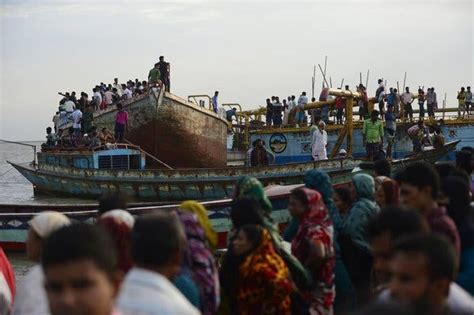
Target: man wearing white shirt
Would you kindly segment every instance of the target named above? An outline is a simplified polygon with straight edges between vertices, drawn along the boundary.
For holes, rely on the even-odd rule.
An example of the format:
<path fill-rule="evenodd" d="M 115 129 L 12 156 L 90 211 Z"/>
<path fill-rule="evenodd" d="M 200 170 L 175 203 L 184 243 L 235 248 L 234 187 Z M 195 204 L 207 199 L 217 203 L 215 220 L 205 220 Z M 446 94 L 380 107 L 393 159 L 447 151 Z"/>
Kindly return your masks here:
<path fill-rule="evenodd" d="M 93 89 L 93 99 L 95 103 L 95 109 L 97 110 L 102 103 L 102 96 L 100 92 L 99 87 L 98 89 L 97 87 Z"/>
<path fill-rule="evenodd" d="M 132 233 L 132 257 L 136 267 L 132 268 L 125 278 L 116 303 L 118 308 L 122 315 L 179 315 L 183 314 L 196 315 L 200 313 L 179 291 L 170 280 L 180 273 L 181 260 L 185 249 L 186 239 L 183 228 L 175 213 L 158 213 L 140 217 L 136 221 Z"/>
<path fill-rule="evenodd" d="M 318 129 L 314 131 L 313 135 L 312 136 L 312 156 L 315 161 L 322 160 L 327 160 L 327 133 L 325 130 L 325 123 L 324 121 L 320 121 L 318 125 Z"/>
<path fill-rule="evenodd" d="M 117 94 L 121 97 L 123 93 L 121 84 L 118 83 L 118 78 L 114 78 L 114 82 L 113 87 L 114 88 L 117 90 Z"/>
<path fill-rule="evenodd" d="M 123 95 L 125 99 L 129 99 L 132 98 L 132 91 L 124 84 L 122 84 Z"/>

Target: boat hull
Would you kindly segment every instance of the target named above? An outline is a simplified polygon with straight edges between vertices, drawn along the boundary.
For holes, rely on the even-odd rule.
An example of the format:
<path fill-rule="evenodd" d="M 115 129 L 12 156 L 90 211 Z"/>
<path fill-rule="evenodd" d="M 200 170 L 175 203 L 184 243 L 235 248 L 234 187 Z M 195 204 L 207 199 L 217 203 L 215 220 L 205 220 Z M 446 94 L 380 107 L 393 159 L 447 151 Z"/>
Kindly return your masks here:
<path fill-rule="evenodd" d="M 30 212 L 10 212 L 12 209 L 11 204 L 4 208 L 0 204 L 0 246 L 6 250 L 24 250 L 27 233 L 29 227 L 28 223 L 36 213 L 45 209 L 35 206 L 30 207 Z M 231 223 L 229 213 L 231 199 L 225 199 L 216 201 L 202 202 L 208 211 L 209 218 L 214 229 L 218 234 L 218 247 L 221 248 L 225 247 L 227 243 L 227 234 L 231 227 Z M 276 223 L 283 225 L 289 221 L 290 217 L 287 209 L 288 205 L 288 198 L 290 191 L 302 185 L 292 185 L 290 186 L 281 186 L 267 187 L 266 191 L 273 207 L 272 216 Z M 69 205 L 69 207 L 54 209 L 63 213 L 75 221 L 90 224 L 95 224 L 97 213 L 96 206 L 92 205 L 77 205 L 73 206 Z M 171 211 L 177 209 L 179 205 L 176 204 L 172 205 L 167 205 L 130 207 L 128 210 L 134 217 L 159 211 Z M 25 208 L 20 206 L 16 210 Z"/>
<path fill-rule="evenodd" d="M 207 200 L 213 200 L 232 197 L 235 183 L 240 177 L 248 175 L 258 178 L 264 185 L 277 184 L 285 185 L 302 183 L 304 174 L 311 169 L 321 169 L 327 171 L 333 179 L 334 183 L 344 182 L 350 179 L 351 171 L 362 161 L 350 159 L 340 159 L 314 162 L 253 168 L 243 167 L 234 167 L 211 169 L 159 170 L 131 170 L 127 171 L 71 168 L 60 166 L 42 165 L 38 168 L 31 165 L 22 165 L 12 164 L 19 172 L 33 184 L 35 193 L 77 196 L 84 198 L 96 198 L 106 193 L 119 192 L 133 200 L 139 200 L 150 199 L 156 201 Z"/>
<path fill-rule="evenodd" d="M 183 167 L 225 167 L 227 162 L 227 122 L 213 112 L 171 94 L 166 91 L 159 103 L 152 93 L 139 96 L 122 104 L 129 114 L 129 127 L 125 135 L 126 139 L 150 153 L 169 165 L 176 168 Z M 114 130 L 115 124 L 116 108 L 94 116 L 94 124 L 101 128 L 106 127 L 110 130 Z M 148 166 L 161 167 L 154 160 L 150 159 Z"/>

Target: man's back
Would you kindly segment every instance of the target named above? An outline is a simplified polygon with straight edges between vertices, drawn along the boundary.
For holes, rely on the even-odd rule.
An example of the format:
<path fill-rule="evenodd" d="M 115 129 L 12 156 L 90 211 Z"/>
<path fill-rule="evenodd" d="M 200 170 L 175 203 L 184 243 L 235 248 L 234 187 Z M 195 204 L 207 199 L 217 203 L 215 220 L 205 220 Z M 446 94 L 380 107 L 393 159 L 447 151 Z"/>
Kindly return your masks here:
<path fill-rule="evenodd" d="M 168 279 L 158 273 L 139 268 L 133 268 L 126 276 L 121 288 L 116 304 L 122 315 L 162 315 L 201 314 L 198 310 L 191 305 L 188 301 Z"/>

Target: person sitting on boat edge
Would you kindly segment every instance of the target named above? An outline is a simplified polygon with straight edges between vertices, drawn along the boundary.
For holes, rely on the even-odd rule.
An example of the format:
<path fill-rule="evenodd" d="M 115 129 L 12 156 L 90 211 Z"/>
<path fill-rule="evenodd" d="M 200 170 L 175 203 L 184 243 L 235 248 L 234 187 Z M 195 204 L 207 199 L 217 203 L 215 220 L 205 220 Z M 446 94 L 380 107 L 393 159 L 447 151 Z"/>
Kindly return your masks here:
<path fill-rule="evenodd" d="M 100 140 L 102 144 L 112 143 L 116 142 L 115 141 L 114 135 L 110 132 L 108 130 L 105 126 L 104 128 L 102 128 L 100 135 L 99 133 Z"/>
<path fill-rule="evenodd" d="M 231 123 L 232 123 L 233 117 L 236 117 L 237 108 L 233 107 L 232 109 L 226 111 L 226 120 Z"/>
<path fill-rule="evenodd" d="M 54 133 L 52 133 L 52 129 L 51 127 L 47 127 L 46 130 L 46 146 L 49 147 L 55 147 L 57 143 L 58 139 L 56 134 Z"/>
<path fill-rule="evenodd" d="M 160 81 L 161 73 L 159 69 L 160 65 L 159 63 L 155 63 L 154 67 L 149 71 L 148 78 L 148 82 L 150 86 L 157 86 L 161 85 L 161 79 Z"/>

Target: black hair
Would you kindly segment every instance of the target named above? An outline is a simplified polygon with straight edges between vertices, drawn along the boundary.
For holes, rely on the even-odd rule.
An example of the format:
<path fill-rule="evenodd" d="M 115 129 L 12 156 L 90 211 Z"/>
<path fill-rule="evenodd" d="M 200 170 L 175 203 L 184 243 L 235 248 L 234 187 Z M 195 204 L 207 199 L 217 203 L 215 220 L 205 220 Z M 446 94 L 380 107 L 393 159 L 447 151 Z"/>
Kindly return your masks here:
<path fill-rule="evenodd" d="M 52 132 L 52 128 L 51 127 L 47 127 L 46 130 L 47 133 L 51 133 Z"/>
<path fill-rule="evenodd" d="M 302 188 L 298 188 L 296 189 L 295 189 L 290 192 L 290 196 L 291 196 L 295 198 L 301 202 L 301 203 L 307 207 L 308 205 L 308 199 L 306 194 Z"/>
<path fill-rule="evenodd" d="M 432 279 L 439 279 L 446 278 L 451 281 L 454 280 L 456 273 L 456 260 L 457 262 L 455 251 L 453 247 L 445 238 L 432 234 L 428 234 L 424 235 L 417 235 L 401 240 L 394 245 L 395 252 L 402 253 L 421 254 L 426 257 L 427 267 L 429 273 Z"/>
<path fill-rule="evenodd" d="M 353 199 L 351 195 L 351 191 L 346 187 L 339 187 L 334 189 L 334 192 L 338 194 L 341 200 L 345 203 L 350 206 L 353 203 Z"/>
<path fill-rule="evenodd" d="M 120 103 L 119 103 L 115 106 L 119 109 L 122 109 L 123 105 Z"/>
<path fill-rule="evenodd" d="M 41 263 L 44 270 L 52 267 L 66 263 L 74 262 L 82 260 L 92 260 L 97 267 L 112 277 L 117 269 L 117 257 L 114 244 L 108 233 L 99 226 L 94 226 L 81 223 L 77 223 L 62 228 L 54 232 L 48 237 L 44 241 L 42 252 Z"/>
<path fill-rule="evenodd" d="M 263 233 L 263 229 L 261 226 L 248 224 L 243 226 L 238 230 L 243 232 L 246 236 L 248 240 L 252 243 L 252 249 L 254 249 L 258 247 L 262 241 Z"/>
<path fill-rule="evenodd" d="M 415 210 L 394 206 L 390 206 L 385 208 L 371 219 L 368 223 L 367 228 L 367 232 L 369 239 L 373 239 L 389 231 L 392 239 L 399 239 L 411 235 L 427 233 L 428 229 L 423 217 Z"/>
<path fill-rule="evenodd" d="M 443 179 L 441 183 L 441 190 L 445 196 L 449 198 L 447 209 L 449 216 L 453 219 L 457 226 L 464 226 L 469 221 L 470 203 L 470 187 L 468 182 L 463 178 L 458 176 L 454 176 L 450 175 Z"/>
<path fill-rule="evenodd" d="M 453 164 L 446 162 L 435 163 L 435 168 L 440 178 L 441 179 L 442 179 L 448 176 L 454 169 L 455 171 L 455 167 Z"/>
<path fill-rule="evenodd" d="M 391 175 L 391 166 L 389 161 L 385 159 L 380 159 L 382 160 L 376 160 L 374 163 L 374 170 L 376 175 L 379 176 L 383 176 L 390 177 Z"/>
<path fill-rule="evenodd" d="M 186 237 L 183 228 L 179 219 L 175 213 L 169 213 L 161 212 L 142 216 L 137 219 L 134 225 L 131 238 L 132 257 L 135 262 L 139 265 L 158 267 L 163 266 L 170 262 L 174 255 L 179 254 L 184 251 L 186 244 Z"/>
<path fill-rule="evenodd" d="M 472 158 L 473 154 L 471 150 L 463 149 L 463 150 L 456 152 L 456 167 L 461 169 L 465 171 L 469 176 L 473 171 L 472 162 Z"/>
<path fill-rule="evenodd" d="M 230 217 L 234 227 L 239 228 L 245 225 L 249 225 L 250 224 L 263 226 L 263 222 L 264 214 L 259 202 L 255 198 L 246 196 L 244 197 L 240 197 L 233 201 L 231 205 Z"/>
<path fill-rule="evenodd" d="M 127 209 L 127 204 L 126 200 L 123 196 L 123 195 L 118 193 L 113 193 L 104 195 L 99 199 L 99 203 L 98 214 L 101 215 L 108 211 L 116 209 L 120 209 L 125 210 Z"/>
<path fill-rule="evenodd" d="M 402 171 L 397 174 L 395 178 L 397 182 L 402 183 L 406 183 L 414 186 L 419 189 L 423 189 L 425 187 L 431 187 L 432 189 L 431 195 L 433 199 L 437 198 L 439 190 L 440 182 L 439 175 L 432 166 L 424 162 L 415 162 L 405 167 Z"/>

